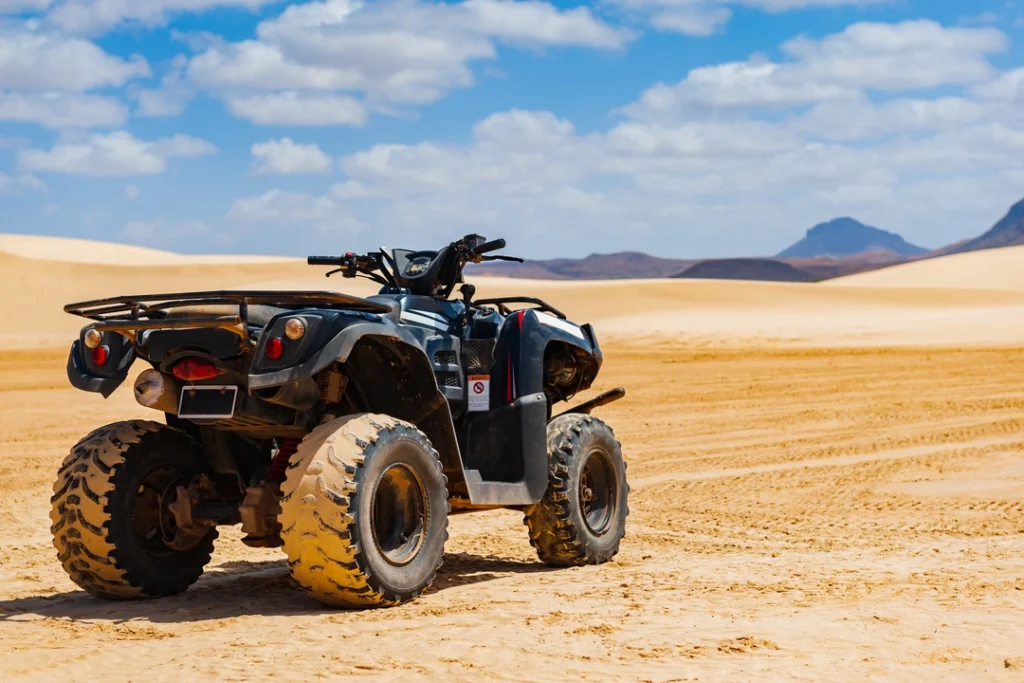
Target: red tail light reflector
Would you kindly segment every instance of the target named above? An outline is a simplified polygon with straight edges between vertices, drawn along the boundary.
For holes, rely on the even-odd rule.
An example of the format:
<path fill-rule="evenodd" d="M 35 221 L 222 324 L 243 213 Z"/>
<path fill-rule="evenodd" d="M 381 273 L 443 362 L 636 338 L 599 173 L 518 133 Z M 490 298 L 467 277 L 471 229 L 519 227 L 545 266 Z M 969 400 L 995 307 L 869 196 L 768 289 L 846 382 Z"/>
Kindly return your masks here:
<path fill-rule="evenodd" d="M 210 361 L 202 359 L 185 359 L 177 364 L 173 369 L 174 376 L 183 381 L 193 381 L 209 379 L 224 374 L 225 371 L 218 368 Z"/>
<path fill-rule="evenodd" d="M 104 345 L 101 345 L 91 349 L 91 359 L 94 365 L 99 366 L 104 366 L 109 357 L 109 351 L 108 347 Z"/>
<path fill-rule="evenodd" d="M 272 360 L 276 360 L 282 357 L 284 349 L 283 343 L 280 338 L 270 338 L 265 345 L 265 353 L 266 357 Z"/>

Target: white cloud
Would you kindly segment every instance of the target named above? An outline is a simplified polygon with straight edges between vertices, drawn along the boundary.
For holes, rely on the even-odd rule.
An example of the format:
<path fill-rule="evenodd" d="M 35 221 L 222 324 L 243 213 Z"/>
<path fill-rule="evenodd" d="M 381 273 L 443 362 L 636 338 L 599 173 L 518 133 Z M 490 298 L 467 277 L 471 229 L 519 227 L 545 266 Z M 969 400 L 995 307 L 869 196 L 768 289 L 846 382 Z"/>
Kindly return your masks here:
<path fill-rule="evenodd" d="M 367 231 L 369 226 L 348 215 L 335 201 L 328 197 L 317 197 L 304 193 L 272 190 L 261 195 L 234 200 L 225 218 L 228 222 L 240 225 L 257 225 L 261 224 L 297 228 L 311 226 L 320 231 L 327 232 L 343 232 L 349 234 L 355 234 Z"/>
<path fill-rule="evenodd" d="M 329 171 L 333 165 L 331 158 L 315 144 L 298 144 L 288 137 L 283 139 L 254 144 L 251 149 L 254 160 L 251 168 L 255 174 L 294 174 L 323 173 Z"/>
<path fill-rule="evenodd" d="M 138 198 L 141 194 L 141 190 L 137 186 L 129 184 L 125 188 L 125 195 L 130 199 L 134 199 Z"/>
<path fill-rule="evenodd" d="M 219 7 L 236 7 L 253 10 L 276 0 L 66 0 L 55 7 L 47 16 L 48 21 L 64 31 L 76 33 L 102 33 L 123 23 L 133 22 L 148 26 L 164 25 L 173 14 L 187 12 L 200 12 Z"/>
<path fill-rule="evenodd" d="M 677 119 L 702 110 L 789 107 L 831 100 L 857 98 L 863 90 L 898 91 L 975 83 L 989 78 L 996 72 L 985 56 L 1006 50 L 1007 40 L 1003 32 L 988 28 L 947 28 L 928 20 L 892 24 L 860 23 L 820 40 L 798 38 L 785 43 L 781 49 L 793 59 L 780 63 L 756 59 L 694 69 L 677 85 L 657 84 L 646 91 L 639 101 L 623 109 L 633 117 L 651 120 Z"/>
<path fill-rule="evenodd" d="M 30 174 L 20 174 L 12 176 L 0 171 L 0 196 L 9 195 L 21 195 L 25 190 L 42 191 L 46 191 L 46 185 Z"/>
<path fill-rule="evenodd" d="M 218 149 L 209 142 L 183 135 L 151 141 L 142 141 L 125 132 L 118 131 L 107 135 L 93 134 L 87 141 L 59 143 L 49 150 L 33 149 L 22 150 L 18 156 L 19 168 L 29 172 L 50 172 L 77 175 L 114 176 L 150 175 L 164 172 L 168 158 L 194 158 L 215 153 Z"/>
<path fill-rule="evenodd" d="M 127 108 L 116 98 L 90 94 L 51 92 L 24 92 L 0 91 L 0 121 L 36 123 L 50 129 L 80 128 L 84 129 L 102 126 L 118 126 L 125 122 L 128 115 Z"/>
<path fill-rule="evenodd" d="M 11 14 L 25 12 L 36 12 L 46 10 L 50 5 L 53 0 L 0 0 L 0 14 L 10 13 Z"/>
<path fill-rule="evenodd" d="M 360 123 L 366 116 L 351 102 L 341 105 L 342 115 L 323 111 L 311 116 L 306 108 L 332 107 L 343 100 L 312 100 L 313 91 L 343 98 L 339 93 L 362 94 L 379 109 L 389 104 L 422 104 L 436 101 L 453 89 L 473 85 L 472 62 L 497 58 L 497 43 L 539 48 L 550 46 L 576 46 L 617 50 L 629 40 L 632 34 L 601 21 L 586 7 L 562 10 L 544 1 L 470 0 L 455 3 L 396 0 L 362 4 L 348 0 L 327 0 L 289 6 L 283 13 L 258 25 L 256 40 L 214 44 L 190 61 L 188 72 L 193 83 L 224 96 L 231 110 L 259 123 L 298 122 L 311 118 L 313 124 Z M 274 111 L 271 117 L 249 114 L 272 106 Z M 266 91 L 283 91 L 266 96 Z"/>
<path fill-rule="evenodd" d="M 326 126 L 331 125 L 363 125 L 367 118 L 366 110 L 358 100 L 349 96 L 330 93 L 277 92 L 273 93 L 229 97 L 227 101 L 228 107 L 234 115 L 264 125 Z"/>
<path fill-rule="evenodd" d="M 167 117 L 180 115 L 195 95 L 195 89 L 187 80 L 184 73 L 189 59 L 183 55 L 178 55 L 170 62 L 158 88 L 148 89 L 144 88 L 134 89 L 131 93 L 132 98 L 137 102 L 137 110 L 140 115 L 150 117 Z"/>
<path fill-rule="evenodd" d="M 725 7 L 708 7 L 695 6 L 666 9 L 654 13 L 651 18 L 651 24 L 654 28 L 664 31 L 670 31 L 692 36 L 710 36 L 722 30 L 732 17 L 732 11 Z"/>
<path fill-rule="evenodd" d="M 999 101 L 1010 103 L 1019 103 L 1024 102 L 1024 67 L 1005 72 L 988 82 L 977 85 L 971 91 L 973 95 L 981 99 Z"/>
<path fill-rule="evenodd" d="M 627 14 L 645 16 L 651 25 L 658 30 L 675 32 L 693 36 L 709 36 L 723 29 L 733 16 L 732 6 L 745 7 L 776 13 L 792 10 L 821 7 L 860 6 L 886 4 L 897 0 L 606 0 L 607 4 L 623 9 Z"/>
<path fill-rule="evenodd" d="M 138 55 L 127 61 L 107 53 L 92 42 L 76 38 L 67 38 L 52 34 L 23 32 L 0 33 L 0 88 L 13 88 L 27 90 L 59 90 L 79 92 L 106 86 L 120 86 L 130 79 L 150 75 L 146 60 Z"/>

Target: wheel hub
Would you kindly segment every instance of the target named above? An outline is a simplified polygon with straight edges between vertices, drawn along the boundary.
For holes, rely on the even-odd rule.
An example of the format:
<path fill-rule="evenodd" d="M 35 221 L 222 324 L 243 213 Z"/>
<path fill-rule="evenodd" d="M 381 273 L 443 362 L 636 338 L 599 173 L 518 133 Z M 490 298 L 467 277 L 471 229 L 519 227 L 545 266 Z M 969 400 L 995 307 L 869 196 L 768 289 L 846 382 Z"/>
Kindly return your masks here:
<path fill-rule="evenodd" d="M 583 519 L 589 530 L 595 535 L 600 536 L 607 532 L 611 526 L 617 503 L 617 485 L 613 466 L 609 455 L 601 449 L 595 449 L 587 454 L 581 475 L 579 489 L 579 498 Z"/>
<path fill-rule="evenodd" d="M 426 492 L 422 482 L 413 470 L 404 464 L 394 464 L 385 469 L 380 478 L 374 494 L 371 517 L 374 542 L 382 556 L 391 564 L 398 566 L 406 565 L 414 559 L 424 542 L 429 515 Z"/>

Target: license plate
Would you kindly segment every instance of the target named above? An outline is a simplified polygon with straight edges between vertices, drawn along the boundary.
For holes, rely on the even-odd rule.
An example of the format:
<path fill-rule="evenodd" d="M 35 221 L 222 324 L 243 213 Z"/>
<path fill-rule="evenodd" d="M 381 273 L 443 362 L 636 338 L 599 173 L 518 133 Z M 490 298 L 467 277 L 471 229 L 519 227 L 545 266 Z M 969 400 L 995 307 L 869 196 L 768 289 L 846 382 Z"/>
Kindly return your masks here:
<path fill-rule="evenodd" d="M 179 417 L 190 419 L 228 419 L 233 418 L 238 390 L 238 386 L 195 386 L 183 388 L 181 393 L 178 413 Z"/>

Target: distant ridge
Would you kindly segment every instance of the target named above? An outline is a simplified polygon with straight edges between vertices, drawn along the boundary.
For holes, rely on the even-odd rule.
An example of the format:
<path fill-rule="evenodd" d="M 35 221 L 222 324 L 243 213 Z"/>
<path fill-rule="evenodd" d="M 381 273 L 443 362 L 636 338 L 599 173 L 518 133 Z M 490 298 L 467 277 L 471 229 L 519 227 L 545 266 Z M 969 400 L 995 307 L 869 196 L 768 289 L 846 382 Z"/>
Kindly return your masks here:
<path fill-rule="evenodd" d="M 673 277 L 687 279 L 715 279 L 780 282 L 811 282 L 817 279 L 810 273 L 782 261 L 770 259 L 744 258 L 718 259 L 699 262 Z"/>
<path fill-rule="evenodd" d="M 843 258 L 878 251 L 890 252 L 905 257 L 924 255 L 928 250 L 906 242 L 900 235 L 868 226 L 848 216 L 817 225 L 809 230 L 804 238 L 776 256 L 781 259 L 798 258 L 805 259 L 823 257 Z"/>
<path fill-rule="evenodd" d="M 987 232 L 977 238 L 950 247 L 946 253 L 961 253 L 979 250 L 1024 245 L 1024 199 L 1010 208 L 1008 213 Z"/>

